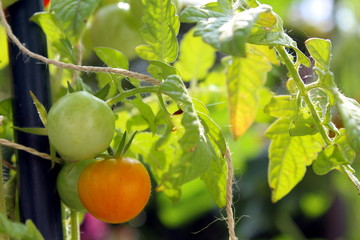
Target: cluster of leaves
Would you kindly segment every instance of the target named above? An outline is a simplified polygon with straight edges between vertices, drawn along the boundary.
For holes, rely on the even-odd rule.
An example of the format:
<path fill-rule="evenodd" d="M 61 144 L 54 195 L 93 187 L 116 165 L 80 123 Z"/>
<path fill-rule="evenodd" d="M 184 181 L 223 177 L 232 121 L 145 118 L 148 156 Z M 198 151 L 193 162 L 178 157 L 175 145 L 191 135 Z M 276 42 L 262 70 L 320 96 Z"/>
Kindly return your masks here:
<path fill-rule="evenodd" d="M 276 118 L 265 134 L 271 141 L 269 152 L 269 184 L 272 191 L 272 200 L 276 202 L 290 192 L 303 177 L 310 164 L 319 176 L 335 169 L 346 173 L 357 184 L 350 166 L 360 148 L 360 107 L 358 103 L 342 95 L 337 89 L 329 67 L 331 45 L 329 41 L 321 39 L 308 39 L 306 46 L 314 64 L 298 49 L 295 42 L 285 33 L 281 19 L 270 6 L 261 4 L 255 0 L 238 1 L 220 0 L 205 5 L 188 7 L 178 16 L 174 4 L 169 0 L 143 0 L 143 25 L 141 32 L 144 43 L 136 48 L 137 55 L 149 63 L 147 71 L 160 82 L 159 86 L 145 86 L 135 79 L 101 73 L 96 76 L 104 87 L 98 92 L 98 96 L 107 99 L 107 103 L 113 106 L 117 116 L 117 136 L 112 144 L 117 145 L 124 131 L 138 132 L 130 147 L 128 154 L 141 156 L 148 165 L 158 185 L 157 190 L 162 191 L 175 202 L 181 197 L 181 188 L 184 184 L 200 177 L 205 183 L 209 192 L 219 207 L 226 205 L 226 181 L 227 171 L 225 157 L 227 145 L 221 130 L 211 118 L 208 110 L 202 102 L 191 97 L 183 81 L 190 81 L 190 91 L 210 75 L 226 81 L 231 130 L 236 139 L 242 136 L 260 115 L 266 115 L 268 119 Z M 77 63 L 80 55 L 79 48 L 86 24 L 99 4 L 100 0 L 53 0 L 50 11 L 35 14 L 31 19 L 41 26 L 48 38 L 52 51 L 58 54 L 62 61 Z M 283 63 L 289 71 L 289 78 L 286 84 L 288 95 L 277 96 L 265 87 L 268 72 Z M 97 47 L 93 52 L 109 67 L 129 69 L 129 63 L 125 55 L 113 48 Z M 299 76 L 299 67 L 311 67 L 317 75 L 316 80 L 306 85 Z M 196 23 L 195 27 L 184 36 L 180 46 L 177 37 L 181 23 Z M 346 128 L 338 130 L 332 122 L 332 111 L 337 108 Z M 216 51 L 225 54 L 220 68 L 213 68 Z M 293 50 L 295 56 L 288 54 L 285 48 Z M 130 82 L 130 88 L 123 87 L 123 82 Z M 69 87 L 86 88 L 85 84 Z M 153 93 L 145 97 L 142 93 Z"/>

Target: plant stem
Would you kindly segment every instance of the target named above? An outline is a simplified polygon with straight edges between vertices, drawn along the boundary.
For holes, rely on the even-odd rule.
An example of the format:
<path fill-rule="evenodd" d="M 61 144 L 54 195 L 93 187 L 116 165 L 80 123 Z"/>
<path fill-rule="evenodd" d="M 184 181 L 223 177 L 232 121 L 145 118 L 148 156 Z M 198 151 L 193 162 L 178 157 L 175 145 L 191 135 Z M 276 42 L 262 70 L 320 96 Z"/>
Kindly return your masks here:
<path fill-rule="evenodd" d="M 355 186 L 357 189 L 360 195 L 360 182 L 354 174 L 354 170 L 352 169 L 350 165 L 340 165 L 340 170 L 347 175 L 350 180 Z"/>
<path fill-rule="evenodd" d="M 71 230 L 71 239 L 74 240 L 80 240 L 79 222 L 78 219 L 78 212 L 71 210 L 70 213 Z"/>
<path fill-rule="evenodd" d="M 147 93 L 152 92 L 157 93 L 159 89 L 159 86 L 147 86 L 149 87 L 144 87 L 136 88 L 126 91 L 123 92 L 108 100 L 107 99 L 107 104 L 110 106 L 116 103 L 120 102 L 125 99 L 134 95 L 141 93 Z"/>
<path fill-rule="evenodd" d="M 285 64 L 287 68 L 294 80 L 299 90 L 301 96 L 309 109 L 309 110 L 315 121 L 315 123 L 319 132 L 327 145 L 331 145 L 331 140 L 328 135 L 326 130 L 322 123 L 322 121 L 317 113 L 317 112 L 309 96 L 309 93 L 296 68 L 294 64 L 286 51 L 284 47 L 280 46 L 276 48 L 277 52 L 279 53 Z"/>

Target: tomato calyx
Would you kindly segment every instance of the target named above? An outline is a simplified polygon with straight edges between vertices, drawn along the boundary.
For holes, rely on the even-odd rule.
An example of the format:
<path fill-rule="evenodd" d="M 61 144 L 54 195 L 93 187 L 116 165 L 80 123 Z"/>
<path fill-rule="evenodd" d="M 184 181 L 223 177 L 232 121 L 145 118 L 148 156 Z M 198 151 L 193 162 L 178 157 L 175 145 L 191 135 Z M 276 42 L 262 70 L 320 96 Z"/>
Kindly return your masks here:
<path fill-rule="evenodd" d="M 132 134 L 129 140 L 127 140 L 127 132 L 125 131 L 123 135 L 117 148 L 117 149 L 115 153 L 111 147 L 110 147 L 106 150 L 108 150 L 108 156 L 111 158 L 122 158 L 125 154 L 129 148 L 134 138 L 137 133 L 137 131 Z"/>

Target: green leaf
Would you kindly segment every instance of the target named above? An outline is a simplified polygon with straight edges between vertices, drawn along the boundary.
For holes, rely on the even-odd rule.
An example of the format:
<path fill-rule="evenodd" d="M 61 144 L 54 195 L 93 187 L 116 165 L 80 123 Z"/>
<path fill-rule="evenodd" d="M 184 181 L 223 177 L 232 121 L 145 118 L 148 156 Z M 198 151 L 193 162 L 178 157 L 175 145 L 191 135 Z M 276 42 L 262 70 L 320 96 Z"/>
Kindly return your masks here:
<path fill-rule="evenodd" d="M 272 191 L 272 201 L 276 202 L 282 198 L 290 192 L 304 176 L 306 171 L 306 167 L 312 163 L 317 158 L 317 153 L 321 151 L 324 144 L 321 135 L 319 134 L 312 135 L 291 137 L 289 134 L 289 126 L 291 122 L 289 119 L 284 118 L 276 121 L 270 126 L 266 133 L 267 138 L 272 139 L 269 150 L 269 157 L 270 161 L 269 165 L 268 176 L 269 185 Z"/>
<path fill-rule="evenodd" d="M 270 51 L 270 49 L 259 48 L 254 45 L 249 45 L 248 50 L 247 58 L 233 58 L 226 63 L 228 64 L 226 76 L 227 80 L 227 87 L 229 102 L 228 101 L 229 106 L 231 129 L 234 136 L 236 138 L 240 137 L 252 124 L 255 119 L 258 102 L 258 91 L 265 83 L 267 76 L 267 72 L 271 70 L 272 67 L 268 59 L 262 52 L 266 51 Z"/>
<path fill-rule="evenodd" d="M 47 112 L 45 108 L 37 98 L 32 92 L 33 91 L 30 91 L 30 95 L 34 103 L 37 110 L 39 116 L 42 122 L 45 127 L 47 126 Z"/>
<path fill-rule="evenodd" d="M 109 83 L 108 82 L 105 86 L 100 89 L 95 93 L 94 92 L 94 96 L 95 96 L 103 100 L 106 100 L 107 95 L 108 96 L 110 90 L 110 86 L 111 87 Z"/>
<path fill-rule="evenodd" d="M 98 48 L 94 48 L 94 51 L 97 56 L 108 66 L 114 68 L 128 69 L 129 67 L 129 63 L 127 58 L 124 54 L 117 50 L 112 48 L 102 47 L 96 47 Z M 110 83 L 109 95 L 112 96 L 116 94 L 118 89 L 120 89 L 120 81 L 125 77 L 123 76 L 118 74 L 106 73 L 97 73 L 97 75 L 99 82 L 100 87 L 102 87 L 106 86 L 106 84 Z"/>
<path fill-rule="evenodd" d="M 332 41 L 318 38 L 311 38 L 307 40 L 306 39 L 305 44 L 307 49 L 312 57 L 316 62 L 318 66 L 324 70 L 328 70 L 330 66 L 331 52 L 331 42 Z"/>
<path fill-rule="evenodd" d="M 290 126 L 289 131 L 290 136 L 298 136 L 313 135 L 319 132 L 318 131 L 318 130 L 314 119 L 310 112 L 306 109 L 301 109 L 295 119 L 291 122 Z"/>
<path fill-rule="evenodd" d="M 17 222 L 12 221 L 2 214 L 0 214 L 0 233 L 3 233 L 13 238 L 19 238 L 23 240 L 42 240 L 44 239 L 39 231 L 36 227 L 31 220 L 26 220 L 25 224 Z"/>
<path fill-rule="evenodd" d="M 117 50 L 112 48 L 104 47 L 98 47 L 94 48 L 94 51 L 99 58 L 108 66 L 114 68 L 128 69 L 129 67 L 129 63 L 127 58 L 124 54 Z"/>
<path fill-rule="evenodd" d="M 298 107 L 296 98 L 292 96 L 288 95 L 277 95 L 279 96 L 274 96 L 271 100 L 269 104 L 267 104 L 264 110 L 267 113 L 275 117 L 280 118 L 291 118 L 295 117 L 298 111 Z"/>
<path fill-rule="evenodd" d="M 53 13 L 45 12 L 40 12 L 34 14 L 30 19 L 41 27 L 45 34 L 48 41 L 54 49 L 56 53 L 60 55 L 62 60 L 67 61 L 71 63 L 75 63 L 76 55 L 72 44 L 60 26 L 61 26 L 60 22 L 56 18 L 56 17 Z"/>
<path fill-rule="evenodd" d="M 339 112 L 345 128 L 348 140 L 353 149 L 357 152 L 360 152 L 360 105 L 356 100 L 349 98 L 348 98 L 343 95 L 339 93 L 336 97 L 337 97 L 337 108 Z"/>
<path fill-rule="evenodd" d="M 135 106 L 139 111 L 141 115 L 145 120 L 148 124 L 151 132 L 154 134 L 156 133 L 155 116 L 150 106 L 141 101 L 140 99 L 135 98 L 130 101 L 124 101 L 131 104 Z"/>
<path fill-rule="evenodd" d="M 225 155 L 226 149 L 226 141 L 224 136 L 222 132 L 220 127 L 207 115 L 203 113 L 199 112 L 197 112 L 198 115 L 205 130 L 205 131 L 209 137 L 216 145 L 220 151 L 223 157 Z"/>
<path fill-rule="evenodd" d="M 342 128 L 339 131 L 340 134 L 334 139 L 334 143 L 337 144 L 337 145 L 345 158 L 348 162 L 350 164 L 353 162 L 356 156 L 356 154 L 355 152 L 350 145 L 347 137 L 346 130 Z"/>
<path fill-rule="evenodd" d="M 13 128 L 16 130 L 23 132 L 39 135 L 47 136 L 48 134 L 48 132 L 46 128 L 23 128 L 14 126 Z"/>
<path fill-rule="evenodd" d="M 51 9 L 50 11 L 54 13 L 60 25 L 64 30 L 68 38 L 71 40 L 73 44 L 77 45 L 82 36 L 87 22 L 90 16 L 95 9 L 99 5 L 100 0 L 52 0 L 51 5 Z"/>
<path fill-rule="evenodd" d="M 179 186 L 202 175 L 208 169 L 210 162 L 216 159 L 216 154 L 213 146 L 205 134 L 205 131 L 197 115 L 191 100 L 181 79 L 177 76 L 169 76 L 160 86 L 159 91 L 168 96 L 181 105 L 183 112 L 179 117 L 181 116 L 181 121 L 182 129 L 174 132 L 180 134 L 178 137 L 179 138 L 178 143 L 181 147 L 182 154 L 181 154 L 180 158 L 173 163 L 169 172 L 165 176 L 168 182 L 164 182 L 165 186 L 167 184 L 175 186 Z"/>
<path fill-rule="evenodd" d="M 179 75 L 179 74 L 176 68 L 172 66 L 167 64 L 160 61 L 149 61 L 149 66 L 147 70 L 153 77 L 157 79 L 162 80 L 166 79 L 168 76 L 173 75 Z"/>
<path fill-rule="evenodd" d="M 193 36 L 194 28 L 186 34 L 181 42 L 179 59 L 174 65 L 178 70 L 181 76 L 184 81 L 196 80 L 200 80 L 206 77 L 210 68 L 213 66 L 215 59 L 215 50 L 209 45 L 202 41 L 201 37 L 197 37 Z"/>
<path fill-rule="evenodd" d="M 136 48 L 136 51 L 140 57 L 146 60 L 155 60 L 170 63 L 176 60 L 178 53 L 178 43 L 176 37 L 178 33 L 180 24 L 174 4 L 169 0 L 146 0 L 144 3 L 144 10 L 145 14 L 142 20 L 143 25 L 140 31 L 142 36 L 146 43 L 145 45 L 141 45 Z"/>
<path fill-rule="evenodd" d="M 346 165 L 351 163 L 346 159 L 342 153 L 342 152 L 337 144 L 332 144 L 324 149 L 319 153 L 317 158 L 314 162 L 312 167 L 313 167 L 314 172 L 319 175 L 323 175 L 334 169 L 339 165 Z"/>
<path fill-rule="evenodd" d="M 201 177 L 201 178 L 205 183 L 208 190 L 212 198 L 215 202 L 219 208 L 225 207 L 226 205 L 226 196 L 227 174 L 227 167 L 226 160 L 221 157 L 216 160 L 217 161 L 212 161 L 210 164 L 209 168 Z"/>

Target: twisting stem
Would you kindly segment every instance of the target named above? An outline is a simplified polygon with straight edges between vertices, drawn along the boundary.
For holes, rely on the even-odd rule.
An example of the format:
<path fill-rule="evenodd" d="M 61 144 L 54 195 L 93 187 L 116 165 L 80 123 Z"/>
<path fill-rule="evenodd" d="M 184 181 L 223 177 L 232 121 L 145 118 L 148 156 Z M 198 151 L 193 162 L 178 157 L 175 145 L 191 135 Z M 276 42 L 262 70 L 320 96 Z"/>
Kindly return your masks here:
<path fill-rule="evenodd" d="M 232 207 L 233 203 L 233 193 L 232 189 L 234 173 L 233 172 L 233 164 L 231 156 L 230 150 L 227 146 L 225 156 L 227 163 L 227 175 L 226 196 L 226 206 L 227 222 L 229 234 L 229 239 L 232 240 L 236 240 L 238 239 L 235 234 L 235 224 L 234 215 Z"/>
<path fill-rule="evenodd" d="M 304 101 L 308 107 L 310 112 L 314 119 L 318 130 L 327 145 L 331 145 L 331 140 L 329 137 L 325 128 L 322 124 L 322 122 L 309 96 L 308 91 L 306 88 L 306 86 L 299 75 L 298 71 L 294 65 L 294 64 L 290 58 L 284 47 L 280 46 L 276 48 L 277 52 L 279 53 L 296 84 L 299 90 L 300 95 L 304 100 Z"/>
<path fill-rule="evenodd" d="M 124 91 L 112 98 L 106 101 L 109 106 L 110 106 L 116 103 L 120 102 L 125 99 L 129 97 L 133 96 L 140 93 L 151 93 L 149 92 L 157 93 L 159 89 L 159 87 L 157 86 L 149 86 L 145 87 L 135 88 L 130 90 Z"/>

